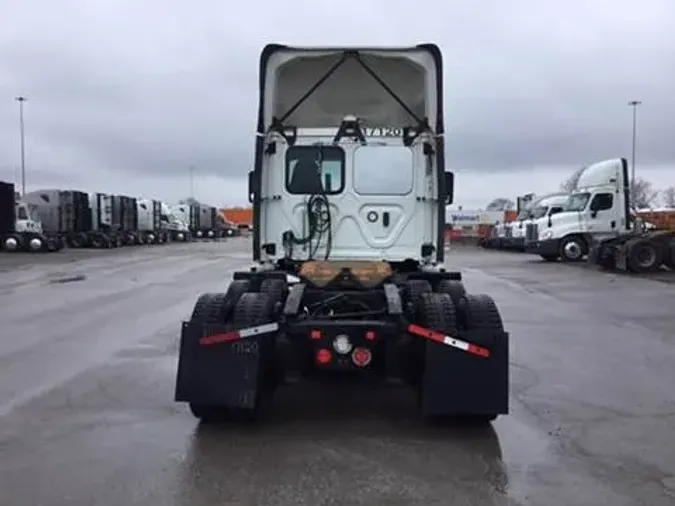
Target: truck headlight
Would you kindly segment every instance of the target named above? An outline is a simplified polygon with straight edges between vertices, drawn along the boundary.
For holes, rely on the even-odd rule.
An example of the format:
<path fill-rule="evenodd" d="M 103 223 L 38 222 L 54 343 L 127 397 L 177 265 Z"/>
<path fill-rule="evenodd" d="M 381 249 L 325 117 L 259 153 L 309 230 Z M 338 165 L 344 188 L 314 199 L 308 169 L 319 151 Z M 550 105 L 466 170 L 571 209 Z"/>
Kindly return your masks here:
<path fill-rule="evenodd" d="M 547 240 L 552 238 L 553 234 L 554 233 L 550 230 L 545 230 L 541 235 L 541 240 Z"/>

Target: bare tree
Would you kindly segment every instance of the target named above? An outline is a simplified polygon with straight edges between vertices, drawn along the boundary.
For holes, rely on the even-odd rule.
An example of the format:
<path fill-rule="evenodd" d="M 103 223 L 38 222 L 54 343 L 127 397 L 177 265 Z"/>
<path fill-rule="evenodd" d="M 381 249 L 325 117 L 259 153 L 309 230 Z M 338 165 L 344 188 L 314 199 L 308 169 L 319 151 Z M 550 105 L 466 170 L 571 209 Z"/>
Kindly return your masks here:
<path fill-rule="evenodd" d="M 654 190 L 651 182 L 641 178 L 636 178 L 634 187 L 631 190 L 631 204 L 633 208 L 640 209 L 651 208 L 659 196 L 659 192 Z"/>
<path fill-rule="evenodd" d="M 514 209 L 515 205 L 514 201 L 507 198 L 500 198 L 495 199 L 488 204 L 485 210 L 492 211 L 503 211 L 510 210 Z"/>
<path fill-rule="evenodd" d="M 675 186 L 671 186 L 662 191 L 661 195 L 663 204 L 668 208 L 675 209 Z"/>
<path fill-rule="evenodd" d="M 582 173 L 586 169 L 585 165 L 577 169 L 566 179 L 560 184 L 560 190 L 569 193 L 573 191 L 576 187 L 579 179 Z"/>

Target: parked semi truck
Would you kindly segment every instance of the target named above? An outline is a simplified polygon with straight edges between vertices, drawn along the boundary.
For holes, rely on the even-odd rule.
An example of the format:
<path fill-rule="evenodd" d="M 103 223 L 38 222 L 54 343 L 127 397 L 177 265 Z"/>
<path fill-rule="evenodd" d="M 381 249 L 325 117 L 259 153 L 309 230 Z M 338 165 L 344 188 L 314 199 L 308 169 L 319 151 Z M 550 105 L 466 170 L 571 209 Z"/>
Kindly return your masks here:
<path fill-rule="evenodd" d="M 89 201 L 91 212 L 91 223 L 90 230 L 88 234 L 89 240 L 86 247 L 102 248 L 113 247 L 124 244 L 130 241 L 136 242 L 137 238 L 133 233 L 123 236 L 118 232 L 118 223 L 116 222 L 121 214 L 119 207 L 119 203 L 115 206 L 115 200 L 113 195 L 98 192 L 89 194 Z M 118 212 L 113 212 L 116 206 Z"/>
<path fill-rule="evenodd" d="M 561 212 L 527 225 L 528 251 L 539 255 L 547 261 L 581 261 L 591 252 L 589 260 L 604 267 L 643 272 L 657 269 L 664 265 L 674 266 L 673 250 L 675 241 L 673 231 L 649 230 L 633 217 L 631 210 L 628 164 L 625 158 L 617 158 L 590 165 L 581 173 L 576 190 L 568 196 Z"/>
<path fill-rule="evenodd" d="M 138 227 L 138 208 L 137 199 L 124 195 L 114 195 L 111 197 L 112 207 L 112 221 L 109 233 L 114 246 L 131 245 L 141 243 L 141 233 Z"/>
<path fill-rule="evenodd" d="M 177 204 L 179 205 L 169 206 L 176 219 L 183 223 L 187 224 L 190 234 L 192 238 L 202 237 L 202 235 L 199 224 L 200 224 L 199 216 L 200 212 L 200 205 Z"/>
<path fill-rule="evenodd" d="M 183 242 L 191 241 L 191 234 L 189 224 L 184 220 L 184 216 L 180 213 L 175 212 L 176 210 L 176 206 L 172 206 L 165 203 L 161 203 L 162 215 L 162 220 L 169 232 L 172 241 Z"/>
<path fill-rule="evenodd" d="M 536 197 L 535 193 L 529 193 L 524 195 L 517 197 L 517 218 L 512 222 L 502 222 L 495 224 L 491 236 L 481 241 L 481 245 L 486 248 L 491 248 L 519 251 L 523 251 L 524 233 L 523 223 L 529 216 L 529 206 Z"/>
<path fill-rule="evenodd" d="M 628 191 L 627 166 L 624 159 L 612 159 L 589 165 L 580 175 L 576 189 L 568 197 L 561 212 L 548 218 L 544 223 L 531 223 L 527 232 L 528 242 L 528 251 L 541 256 L 544 260 L 551 261 L 561 260 L 570 262 L 582 260 L 588 253 L 590 245 L 594 238 L 615 237 L 622 230 L 630 230 L 630 215 Z"/>
<path fill-rule="evenodd" d="M 145 244 L 162 244 L 170 241 L 171 237 L 170 223 L 168 217 L 162 211 L 162 204 L 160 201 L 151 199 L 138 199 L 136 203 L 138 216 L 138 230 L 141 241 Z"/>
<path fill-rule="evenodd" d="M 18 199 L 13 183 L 0 182 L 0 236 L 3 250 L 9 252 L 50 252 L 59 251 L 64 247 L 64 243 L 58 235 L 45 233 L 34 205 Z"/>
<path fill-rule="evenodd" d="M 74 248 L 84 247 L 103 248 L 118 247 L 138 243 L 136 202 L 132 197 L 94 193 L 89 194 L 79 191 L 71 190 L 43 189 L 28 193 L 23 200 L 35 206 L 46 232 L 61 237 L 68 246 Z"/>
<path fill-rule="evenodd" d="M 35 207 L 37 215 L 41 222 L 44 231 L 52 235 L 59 236 L 68 247 L 74 248 L 87 247 L 92 243 L 92 210 L 88 193 L 79 191 L 51 189 L 43 189 L 28 193 L 21 199 Z"/>
<path fill-rule="evenodd" d="M 518 215 L 515 221 L 508 224 L 508 230 L 506 230 L 506 236 L 503 247 L 508 250 L 523 252 L 525 239 L 526 223 L 532 219 L 531 213 L 534 202 L 540 200 L 535 193 L 529 193 L 524 195 L 517 197 L 517 209 Z"/>
<path fill-rule="evenodd" d="M 439 46 L 428 44 L 405 48 L 340 47 L 295 48 L 272 43 L 263 49 L 259 64 L 261 80 L 254 169 L 249 175 L 249 195 L 253 203 L 252 267 L 234 272 L 229 286 L 220 293 L 200 294 L 188 321 L 182 323 L 175 393 L 176 401 L 188 403 L 193 414 L 206 423 L 227 420 L 251 420 L 264 413 L 278 387 L 290 381 L 341 378 L 373 385 L 374 380 L 407 384 L 417 397 L 421 417 L 436 423 L 443 419 L 488 423 L 509 411 L 509 339 L 495 301 L 488 295 L 467 293 L 460 273 L 444 268 L 445 207 L 453 203 L 454 174 L 445 170 L 443 102 L 443 59 Z M 357 194 L 352 177 L 333 186 L 330 178 L 362 164 L 365 170 L 386 165 L 396 151 L 407 153 L 416 188 L 404 196 L 381 188 L 376 199 Z M 359 119 L 378 121 L 376 128 L 365 127 Z M 325 129 L 323 135 L 314 133 L 317 126 Z"/>
<path fill-rule="evenodd" d="M 199 211 L 197 237 L 210 238 L 217 238 L 220 227 L 219 214 L 216 207 L 205 205 L 201 205 L 198 207 Z"/>
<path fill-rule="evenodd" d="M 535 231 L 547 227 L 553 216 L 562 212 L 567 201 L 569 194 L 565 193 L 553 193 L 541 196 L 534 200 L 528 208 L 526 212 L 526 218 L 521 221 L 518 231 L 522 239 L 521 245 L 522 251 L 526 251 L 530 252 L 535 248 L 538 240 Z"/>

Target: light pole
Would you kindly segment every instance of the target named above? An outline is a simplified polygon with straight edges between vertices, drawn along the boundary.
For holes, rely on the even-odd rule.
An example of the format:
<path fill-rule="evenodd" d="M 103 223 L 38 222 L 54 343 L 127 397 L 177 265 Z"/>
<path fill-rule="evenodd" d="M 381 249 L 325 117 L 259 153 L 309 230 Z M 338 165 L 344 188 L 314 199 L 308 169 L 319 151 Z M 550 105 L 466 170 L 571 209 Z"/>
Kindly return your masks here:
<path fill-rule="evenodd" d="M 643 102 L 634 100 L 628 103 L 629 106 L 633 108 L 632 129 L 632 149 L 631 172 L 631 200 L 635 199 L 635 184 L 636 183 L 635 172 L 636 141 L 637 117 L 637 110 L 638 106 Z M 631 202 L 631 206 L 635 203 Z"/>
<path fill-rule="evenodd" d="M 190 166 L 189 168 L 190 180 L 190 197 L 193 202 L 194 200 L 194 166 Z"/>
<path fill-rule="evenodd" d="M 28 99 L 23 96 L 18 96 L 14 98 L 19 104 L 20 139 L 21 159 L 21 174 L 22 196 L 26 194 L 26 169 L 25 142 L 24 119 L 24 102 Z"/>

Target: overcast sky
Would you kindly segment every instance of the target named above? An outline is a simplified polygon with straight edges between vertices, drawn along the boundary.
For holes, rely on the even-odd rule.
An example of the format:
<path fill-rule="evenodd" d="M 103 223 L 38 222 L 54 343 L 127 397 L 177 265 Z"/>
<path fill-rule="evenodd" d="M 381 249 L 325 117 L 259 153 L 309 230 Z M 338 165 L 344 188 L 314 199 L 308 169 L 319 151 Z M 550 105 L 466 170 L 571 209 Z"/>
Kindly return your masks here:
<path fill-rule="evenodd" d="M 29 189 L 54 186 L 151 196 L 172 201 L 190 195 L 188 165 L 195 165 L 196 198 L 218 205 L 245 203 L 245 179 L 253 158 L 253 135 L 257 104 L 257 68 L 260 49 L 268 42 L 310 45 L 403 45 L 434 41 L 444 49 L 448 164 L 458 172 L 456 200 L 467 208 L 481 206 L 496 196 L 557 190 L 560 180 L 580 164 L 620 156 L 631 157 L 631 111 L 626 102 L 640 99 L 637 169 L 661 188 L 675 183 L 675 92 L 675 2 L 671 0 L 569 0 L 560 3 L 538 0 L 429 0 L 418 4 L 400 0 L 339 1 L 329 0 L 293 0 L 292 5 L 263 0 L 249 2 L 154 0 L 0 0 L 0 179 L 14 179 L 19 163 L 18 108 L 12 97 L 21 94 L 29 98 L 25 106 Z"/>

